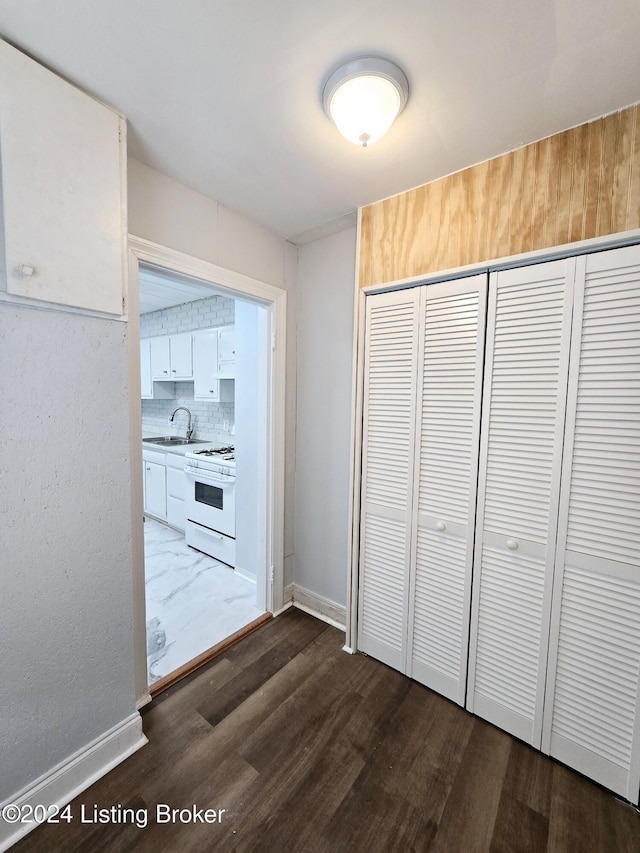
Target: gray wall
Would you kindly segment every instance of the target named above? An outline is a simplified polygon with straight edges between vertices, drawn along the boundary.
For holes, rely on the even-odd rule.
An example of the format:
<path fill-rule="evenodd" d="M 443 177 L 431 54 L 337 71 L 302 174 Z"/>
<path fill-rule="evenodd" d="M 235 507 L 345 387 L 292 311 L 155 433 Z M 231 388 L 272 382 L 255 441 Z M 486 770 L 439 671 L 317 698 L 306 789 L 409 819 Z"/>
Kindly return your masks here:
<path fill-rule="evenodd" d="M 295 548 L 296 559 L 295 583 L 340 605 L 345 607 L 349 553 L 349 497 L 352 384 L 354 285 L 356 238 L 355 227 L 299 248 L 297 284 L 297 414 Z"/>
<path fill-rule="evenodd" d="M 126 325 L 120 322 L 0 303 L 1 408 L 0 413 L 0 501 L 2 604 L 0 620 L 0 802 L 132 714 L 135 709 L 134 689 L 129 434 Z"/>

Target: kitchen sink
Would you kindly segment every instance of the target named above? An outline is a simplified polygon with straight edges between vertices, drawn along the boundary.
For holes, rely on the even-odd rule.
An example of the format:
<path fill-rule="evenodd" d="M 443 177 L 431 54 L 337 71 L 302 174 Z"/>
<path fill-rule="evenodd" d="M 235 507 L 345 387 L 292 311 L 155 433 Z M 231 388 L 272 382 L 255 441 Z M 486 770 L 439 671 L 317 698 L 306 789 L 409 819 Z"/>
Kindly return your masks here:
<path fill-rule="evenodd" d="M 161 446 L 179 446 L 200 444 L 210 443 L 204 440 L 189 439 L 176 436 L 160 436 L 162 437 L 143 438 L 143 442 L 155 444 Z"/>

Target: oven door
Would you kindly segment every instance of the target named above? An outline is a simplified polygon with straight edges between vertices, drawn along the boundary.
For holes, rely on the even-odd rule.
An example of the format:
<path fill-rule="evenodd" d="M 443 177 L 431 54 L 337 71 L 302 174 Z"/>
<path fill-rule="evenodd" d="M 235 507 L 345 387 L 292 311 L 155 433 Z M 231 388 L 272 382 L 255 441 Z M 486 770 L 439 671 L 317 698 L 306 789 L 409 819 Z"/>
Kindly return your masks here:
<path fill-rule="evenodd" d="M 231 537 L 235 537 L 235 477 L 215 472 L 198 470 L 194 471 L 186 467 L 185 472 L 188 483 L 188 490 L 186 502 L 186 515 L 187 519 L 205 527 Z"/>

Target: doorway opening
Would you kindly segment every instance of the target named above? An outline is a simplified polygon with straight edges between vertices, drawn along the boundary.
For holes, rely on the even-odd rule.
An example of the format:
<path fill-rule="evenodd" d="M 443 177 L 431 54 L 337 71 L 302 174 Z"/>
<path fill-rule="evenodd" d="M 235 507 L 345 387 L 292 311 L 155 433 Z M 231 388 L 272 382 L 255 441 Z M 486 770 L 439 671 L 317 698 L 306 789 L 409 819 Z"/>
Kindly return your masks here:
<path fill-rule="evenodd" d="M 134 533 L 142 528 L 141 542 L 133 542 L 136 567 L 136 632 L 139 643 L 144 632 L 144 660 L 136 653 L 137 673 L 144 668 L 143 705 L 151 692 L 202 664 L 227 638 L 265 619 L 282 601 L 281 576 L 282 537 L 275 500 L 281 481 L 281 417 L 284 384 L 274 345 L 276 326 L 284 320 L 284 291 L 143 241 L 132 241 L 130 350 L 137 349 L 140 393 L 136 409 L 132 382 L 132 457 L 135 433 L 139 435 L 141 486 L 133 503 Z M 217 345 L 227 358 L 222 367 L 215 358 Z M 169 367 L 159 365 L 163 350 L 169 351 Z"/>

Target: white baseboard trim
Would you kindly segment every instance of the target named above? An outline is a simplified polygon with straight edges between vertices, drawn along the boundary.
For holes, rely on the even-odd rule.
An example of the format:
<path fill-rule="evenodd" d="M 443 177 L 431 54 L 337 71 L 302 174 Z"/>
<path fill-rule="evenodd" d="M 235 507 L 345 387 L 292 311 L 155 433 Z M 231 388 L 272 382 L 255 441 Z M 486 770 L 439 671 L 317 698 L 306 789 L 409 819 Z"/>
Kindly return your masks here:
<path fill-rule="evenodd" d="M 289 584 L 283 588 L 283 606 L 276 611 L 273 612 L 273 616 L 275 617 L 283 613 L 289 609 L 293 606 L 293 584 Z"/>
<path fill-rule="evenodd" d="M 147 743 L 147 739 L 142 730 L 142 722 L 139 712 L 135 713 L 55 767 L 1 804 L 0 809 L 9 804 L 15 804 L 18 808 L 29 806 L 33 808 L 37 805 L 57 806 L 61 809 L 75 797 Z M 0 853 L 6 851 L 22 837 L 38 826 L 38 822 L 9 824 L 0 820 Z"/>
<path fill-rule="evenodd" d="M 251 582 L 255 585 L 256 583 L 256 575 L 251 573 L 247 570 L 245 570 L 237 566 L 233 569 L 235 573 L 242 578 Z"/>
<path fill-rule="evenodd" d="M 345 607 L 338 604 L 304 588 L 294 583 L 289 585 L 285 590 L 285 594 L 290 587 L 294 606 L 314 616 L 343 631 L 346 631 L 346 611 Z"/>
<path fill-rule="evenodd" d="M 140 710 L 152 701 L 152 697 L 149 691 L 136 699 L 136 710 Z"/>

